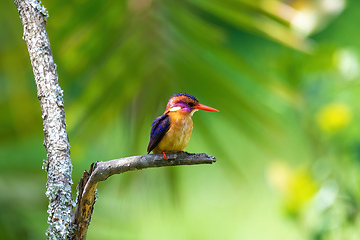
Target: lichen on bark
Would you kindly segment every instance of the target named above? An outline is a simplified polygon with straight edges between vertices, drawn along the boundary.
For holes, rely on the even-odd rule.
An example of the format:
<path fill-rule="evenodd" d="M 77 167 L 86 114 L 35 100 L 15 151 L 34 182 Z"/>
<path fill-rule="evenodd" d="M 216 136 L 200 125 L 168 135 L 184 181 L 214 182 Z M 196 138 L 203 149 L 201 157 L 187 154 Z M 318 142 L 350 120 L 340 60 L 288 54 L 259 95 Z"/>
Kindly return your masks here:
<path fill-rule="evenodd" d="M 74 202 L 72 196 L 72 167 L 70 159 L 70 147 L 66 130 L 65 113 L 63 99 L 63 92 L 58 83 L 58 76 L 45 27 L 46 20 L 48 16 L 46 9 L 42 6 L 40 1 L 32 0 L 14 0 L 18 10 L 23 26 L 23 38 L 26 42 L 34 74 L 37 90 L 37 95 L 40 103 L 43 121 L 44 139 L 44 145 L 48 156 L 43 165 L 47 172 L 46 195 L 49 199 L 48 212 L 48 222 L 49 226 L 46 233 L 49 239 L 66 239 L 68 235 L 71 224 Z"/>

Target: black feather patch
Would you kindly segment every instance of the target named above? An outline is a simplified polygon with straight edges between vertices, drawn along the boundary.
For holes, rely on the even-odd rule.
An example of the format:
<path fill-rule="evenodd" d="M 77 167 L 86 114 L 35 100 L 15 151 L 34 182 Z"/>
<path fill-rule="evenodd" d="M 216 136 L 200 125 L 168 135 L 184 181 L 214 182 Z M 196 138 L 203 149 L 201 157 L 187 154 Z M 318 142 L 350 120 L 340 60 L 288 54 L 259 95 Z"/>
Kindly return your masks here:
<path fill-rule="evenodd" d="M 169 129 L 170 127 L 170 122 L 169 115 L 165 114 L 161 116 L 157 118 L 156 118 L 152 124 L 152 127 L 150 135 L 150 140 L 148 145 L 147 152 L 149 153 L 157 146 L 164 136 Z"/>
<path fill-rule="evenodd" d="M 195 101 L 198 102 L 198 100 L 193 96 L 189 94 L 185 93 L 180 93 L 178 94 L 174 94 L 170 99 L 174 97 L 178 97 L 183 96 L 190 98 Z"/>

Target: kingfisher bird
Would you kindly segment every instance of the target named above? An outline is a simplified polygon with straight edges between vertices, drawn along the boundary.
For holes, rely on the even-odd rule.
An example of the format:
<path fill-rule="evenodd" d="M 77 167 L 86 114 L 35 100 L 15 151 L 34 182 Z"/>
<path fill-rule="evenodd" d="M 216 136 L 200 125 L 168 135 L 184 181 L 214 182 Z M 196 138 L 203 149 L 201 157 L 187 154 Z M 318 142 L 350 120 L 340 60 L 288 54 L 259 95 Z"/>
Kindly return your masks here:
<path fill-rule="evenodd" d="M 168 160 L 165 153 L 172 152 L 182 152 L 188 144 L 192 132 L 193 126 L 192 115 L 198 110 L 202 110 L 216 112 L 220 112 L 218 110 L 199 103 L 199 102 L 195 97 L 185 93 L 180 93 L 172 96 L 167 103 L 166 109 L 163 115 L 158 117 L 153 121 L 150 135 L 150 139 L 147 150 L 148 154 L 152 151 L 155 153 L 163 153 L 164 159 Z"/>

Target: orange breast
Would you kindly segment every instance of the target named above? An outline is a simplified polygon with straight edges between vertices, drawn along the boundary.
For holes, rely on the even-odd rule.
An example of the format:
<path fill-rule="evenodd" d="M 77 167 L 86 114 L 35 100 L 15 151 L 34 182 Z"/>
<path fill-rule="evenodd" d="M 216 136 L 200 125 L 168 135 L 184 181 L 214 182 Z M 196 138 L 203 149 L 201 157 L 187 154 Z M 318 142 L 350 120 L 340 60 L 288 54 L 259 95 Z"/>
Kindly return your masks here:
<path fill-rule="evenodd" d="M 169 112 L 170 122 L 170 127 L 168 131 L 163 138 L 159 143 L 153 150 L 154 153 L 167 152 L 174 152 L 183 151 L 187 145 L 189 141 L 192 132 L 193 124 L 190 114 L 186 114 L 179 112 Z"/>

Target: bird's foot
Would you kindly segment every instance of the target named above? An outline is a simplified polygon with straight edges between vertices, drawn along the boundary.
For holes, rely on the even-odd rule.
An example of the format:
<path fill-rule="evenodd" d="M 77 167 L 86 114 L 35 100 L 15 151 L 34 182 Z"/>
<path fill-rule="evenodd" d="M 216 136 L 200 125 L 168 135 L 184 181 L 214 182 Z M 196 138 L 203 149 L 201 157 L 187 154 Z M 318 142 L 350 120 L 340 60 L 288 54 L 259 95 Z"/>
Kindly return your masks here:
<path fill-rule="evenodd" d="M 162 151 L 163 156 L 165 160 L 169 160 L 168 159 L 166 155 L 166 152 Z"/>

